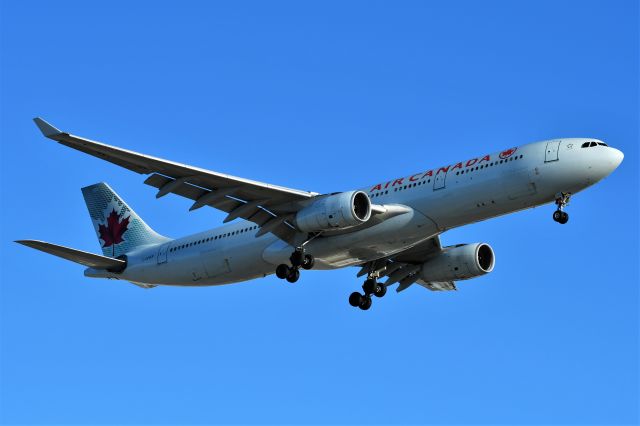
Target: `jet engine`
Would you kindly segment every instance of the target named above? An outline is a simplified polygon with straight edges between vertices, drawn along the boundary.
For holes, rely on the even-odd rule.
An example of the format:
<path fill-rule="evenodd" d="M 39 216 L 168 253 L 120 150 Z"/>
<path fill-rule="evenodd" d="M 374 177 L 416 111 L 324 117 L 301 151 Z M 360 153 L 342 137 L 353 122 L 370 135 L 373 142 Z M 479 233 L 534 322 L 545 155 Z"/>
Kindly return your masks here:
<path fill-rule="evenodd" d="M 307 232 L 315 232 L 336 229 L 343 229 L 359 225 L 368 221 L 371 216 L 371 203 L 368 195 L 362 191 L 350 191 L 346 192 L 333 194 L 327 196 L 319 197 L 313 203 L 297 212 L 294 221 L 296 226 L 300 231 Z"/>
<path fill-rule="evenodd" d="M 430 259 L 422 265 L 419 273 L 420 278 L 428 282 L 443 282 L 469 279 L 489 273 L 493 270 L 495 262 L 495 255 L 493 249 L 487 243 L 474 243 L 472 244 L 463 244 L 444 248 L 441 253 Z"/>

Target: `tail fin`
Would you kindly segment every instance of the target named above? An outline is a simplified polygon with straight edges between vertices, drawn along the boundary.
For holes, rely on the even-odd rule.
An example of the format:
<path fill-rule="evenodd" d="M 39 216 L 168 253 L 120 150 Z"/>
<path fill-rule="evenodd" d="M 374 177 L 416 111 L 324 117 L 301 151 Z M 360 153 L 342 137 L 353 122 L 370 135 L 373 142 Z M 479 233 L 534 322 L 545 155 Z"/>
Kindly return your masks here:
<path fill-rule="evenodd" d="M 158 244 L 169 241 L 169 239 L 156 233 L 105 183 L 99 183 L 81 189 L 98 238 L 105 256 L 117 257 L 131 251 L 140 246 Z"/>

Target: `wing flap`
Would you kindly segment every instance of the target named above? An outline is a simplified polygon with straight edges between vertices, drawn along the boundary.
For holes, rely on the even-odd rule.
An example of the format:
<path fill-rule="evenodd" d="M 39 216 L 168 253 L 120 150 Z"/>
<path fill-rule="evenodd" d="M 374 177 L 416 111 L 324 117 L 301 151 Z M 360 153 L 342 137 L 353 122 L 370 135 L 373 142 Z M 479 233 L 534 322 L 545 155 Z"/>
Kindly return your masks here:
<path fill-rule="evenodd" d="M 88 252 L 75 249 L 38 240 L 17 240 L 15 242 L 40 251 L 89 267 L 97 269 L 103 269 L 113 271 L 123 270 L 126 265 L 126 261 L 99 255 Z"/>
<path fill-rule="evenodd" d="M 260 226 L 265 224 L 272 219 L 278 216 L 265 209 L 270 204 L 270 200 L 262 200 L 246 201 L 236 198 L 234 191 L 228 194 L 222 189 L 221 198 L 213 198 L 212 201 L 205 202 L 204 204 L 230 214 L 232 218 L 241 218 L 253 222 Z M 215 194 L 216 192 L 201 188 L 193 184 L 189 181 L 183 182 L 171 188 L 171 192 L 177 195 L 196 201 L 209 198 L 209 194 Z M 175 180 L 159 174 L 153 174 L 146 179 L 144 183 L 160 190 L 163 188 L 168 188 Z M 296 231 L 283 220 L 280 224 L 269 231 L 286 241 L 292 238 Z M 245 209 L 245 206 L 250 203 L 256 203 L 262 201 L 253 208 Z M 237 210 L 242 208 L 242 212 Z"/>
<path fill-rule="evenodd" d="M 457 288 L 454 281 L 434 282 L 429 282 L 422 280 L 417 280 L 416 283 L 432 291 L 453 291 L 457 290 Z"/>

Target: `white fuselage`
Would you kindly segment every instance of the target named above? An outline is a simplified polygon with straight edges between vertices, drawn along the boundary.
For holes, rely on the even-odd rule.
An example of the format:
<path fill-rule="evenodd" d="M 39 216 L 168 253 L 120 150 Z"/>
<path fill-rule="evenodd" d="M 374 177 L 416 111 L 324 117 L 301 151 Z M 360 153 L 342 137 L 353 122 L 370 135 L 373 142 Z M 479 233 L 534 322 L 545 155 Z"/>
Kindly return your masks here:
<path fill-rule="evenodd" d="M 575 194 L 609 175 L 622 161 L 622 153 L 616 149 L 601 145 L 583 148 L 585 141 L 599 141 L 595 139 L 572 138 L 538 142 L 496 153 L 466 160 L 364 188 L 373 203 L 389 207 L 407 206 L 406 212 L 378 222 L 373 218 L 369 223 L 342 232 L 334 231 L 325 233 L 306 244 L 305 250 L 316 258 L 315 269 L 331 269 L 355 265 L 396 254 L 452 228 L 552 202 L 560 192 Z M 124 272 L 117 274 L 89 269 L 84 272 L 87 276 L 123 279 L 137 283 L 192 286 L 228 284 L 271 275 L 278 264 L 286 263 L 294 248 L 270 233 L 256 238 L 258 227 L 251 222 L 239 221 L 218 228 L 177 239 L 161 245 L 144 247 L 128 254 L 128 265 Z"/>

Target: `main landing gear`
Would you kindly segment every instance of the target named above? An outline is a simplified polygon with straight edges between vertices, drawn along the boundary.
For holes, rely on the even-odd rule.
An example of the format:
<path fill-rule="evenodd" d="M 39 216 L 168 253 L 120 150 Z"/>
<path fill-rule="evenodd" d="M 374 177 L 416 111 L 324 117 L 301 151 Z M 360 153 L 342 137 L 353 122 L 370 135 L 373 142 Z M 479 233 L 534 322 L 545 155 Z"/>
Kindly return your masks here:
<path fill-rule="evenodd" d="M 375 295 L 377 297 L 382 297 L 386 294 L 387 288 L 384 284 L 377 282 L 376 278 L 369 277 L 364 283 L 362 287 L 364 292 L 364 294 L 357 292 L 352 293 L 349 298 L 349 303 L 354 307 L 358 307 L 362 310 L 367 310 L 371 307 L 372 303 L 371 295 Z"/>
<path fill-rule="evenodd" d="M 308 270 L 313 268 L 315 261 L 313 256 L 309 254 L 305 254 L 303 248 L 298 248 L 291 254 L 290 258 L 291 266 L 284 264 L 280 264 L 276 269 L 276 276 L 281 279 L 285 279 L 291 283 L 295 283 L 300 278 L 300 268 Z"/>
<path fill-rule="evenodd" d="M 557 210 L 553 214 L 553 220 L 561 224 L 566 224 L 569 219 L 569 215 L 564 211 L 564 207 L 568 204 L 570 200 L 571 194 L 562 192 L 556 196 L 555 204 L 557 205 Z"/>

